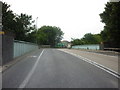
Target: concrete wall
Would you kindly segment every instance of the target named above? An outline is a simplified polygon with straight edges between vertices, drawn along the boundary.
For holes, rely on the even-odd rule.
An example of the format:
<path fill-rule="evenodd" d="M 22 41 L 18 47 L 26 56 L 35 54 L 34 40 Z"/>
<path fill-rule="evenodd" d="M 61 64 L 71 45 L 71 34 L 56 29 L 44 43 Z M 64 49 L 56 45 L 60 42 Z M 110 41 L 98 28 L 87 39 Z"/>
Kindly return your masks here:
<path fill-rule="evenodd" d="M 3 47 L 2 48 L 2 63 L 3 65 L 10 62 L 11 61 L 15 58 L 23 55 L 28 52 L 30 52 L 36 49 L 38 49 L 38 46 L 35 44 L 27 42 L 14 40 L 13 36 L 12 35 L 7 33 L 8 34 L 3 35 L 3 37 L 2 41 L 3 39 L 2 43 Z"/>
<path fill-rule="evenodd" d="M 3 65 L 6 64 L 6 63 L 11 61 L 12 59 L 13 61 L 13 45 L 14 39 L 12 33 L 5 32 L 5 33 L 2 38 L 2 63 Z"/>

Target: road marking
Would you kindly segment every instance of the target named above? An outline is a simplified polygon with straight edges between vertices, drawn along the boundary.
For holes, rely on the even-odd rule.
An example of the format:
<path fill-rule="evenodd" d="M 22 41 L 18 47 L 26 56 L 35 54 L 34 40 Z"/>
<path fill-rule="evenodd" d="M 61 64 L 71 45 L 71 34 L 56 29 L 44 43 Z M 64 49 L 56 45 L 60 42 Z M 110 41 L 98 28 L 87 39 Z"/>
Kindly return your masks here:
<path fill-rule="evenodd" d="M 24 80 L 20 85 L 19 88 L 25 88 L 26 85 L 29 81 L 35 70 L 40 59 L 44 51 L 43 49 L 42 51 L 37 59 L 37 60 L 34 65 L 32 69 Z"/>
<path fill-rule="evenodd" d="M 29 57 L 33 57 L 34 58 L 38 56 L 27 56 Z"/>
<path fill-rule="evenodd" d="M 116 77 L 120 79 L 120 74 L 115 71 L 112 70 L 107 67 L 104 66 L 100 64 L 89 59 L 76 54 L 63 50 L 59 50 L 69 54 L 77 57 L 84 61 L 85 61 L 103 70 Z"/>

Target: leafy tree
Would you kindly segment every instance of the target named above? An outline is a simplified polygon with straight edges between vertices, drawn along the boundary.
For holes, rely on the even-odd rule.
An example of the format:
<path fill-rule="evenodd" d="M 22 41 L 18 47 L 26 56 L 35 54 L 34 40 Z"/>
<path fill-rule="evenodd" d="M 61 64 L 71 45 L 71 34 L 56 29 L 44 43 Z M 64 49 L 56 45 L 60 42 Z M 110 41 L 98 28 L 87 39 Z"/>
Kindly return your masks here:
<path fill-rule="evenodd" d="M 94 34 L 88 33 L 86 34 L 85 34 L 83 38 L 79 39 L 72 39 L 71 43 L 74 45 L 78 45 L 89 44 L 99 44 L 102 40 L 100 34 Z"/>
<path fill-rule="evenodd" d="M 3 4 L 2 2 L 2 18 L 3 30 L 6 31 L 6 30 L 9 31 L 13 31 L 14 29 L 15 24 L 16 26 L 15 22 L 14 17 L 15 19 L 15 15 L 14 15 L 12 10 L 8 9 L 10 8 L 10 4 L 9 6 L 8 4 L 4 2 Z"/>
<path fill-rule="evenodd" d="M 86 44 L 94 44 L 95 40 L 94 36 L 90 33 L 86 33 L 88 34 L 85 34 L 82 40 L 84 40 Z"/>
<path fill-rule="evenodd" d="M 26 39 L 28 33 L 32 30 L 34 30 L 36 29 L 32 26 L 30 25 L 33 23 L 32 18 L 33 17 L 25 14 L 20 13 L 22 14 L 21 15 L 17 15 L 15 19 L 16 21 L 16 26 L 13 33 L 15 33 L 15 39 L 20 40 L 21 40 L 27 41 L 27 37 Z"/>
<path fill-rule="evenodd" d="M 120 48 L 120 2 L 109 2 L 106 4 L 105 11 L 104 12 L 100 14 L 100 16 L 102 20 L 101 21 L 106 24 L 105 25 L 104 29 L 101 33 L 102 38 L 106 40 L 104 41 L 108 41 L 116 44 L 118 48 L 119 46 Z"/>
<path fill-rule="evenodd" d="M 95 34 L 87 33 L 87 35 L 86 33 L 82 39 L 85 43 L 86 44 L 99 44 L 101 42 L 101 38 L 99 34 Z"/>
<path fill-rule="evenodd" d="M 59 41 L 60 43 L 61 38 L 62 40 L 63 33 L 59 27 L 54 27 L 56 26 L 52 27 L 54 26 L 43 26 L 38 30 L 37 34 L 37 38 L 38 44 L 52 45 L 50 46 L 52 47 L 56 46 L 54 45 L 57 44 Z"/>
<path fill-rule="evenodd" d="M 100 32 L 101 38 L 103 42 L 109 41 L 110 40 L 110 36 L 108 30 L 104 29 L 104 30 Z"/>
<path fill-rule="evenodd" d="M 18 40 L 22 40 L 27 41 L 27 37 L 26 39 L 28 33 L 32 30 L 34 30 L 34 26 L 33 28 L 32 23 L 35 21 L 32 21 L 32 16 L 26 15 L 28 14 L 23 14 L 21 13 L 20 15 L 14 14 L 12 10 L 10 10 L 10 5 L 8 5 L 8 4 L 4 2 L 2 6 L 2 18 L 3 30 L 6 31 L 11 32 L 15 35 L 15 39 Z"/>
<path fill-rule="evenodd" d="M 26 35 L 26 41 L 34 43 L 37 43 L 37 36 L 36 31 L 34 26 L 34 30 Z"/>
<path fill-rule="evenodd" d="M 93 36 L 95 39 L 95 40 L 94 44 L 98 44 L 102 42 L 101 34 L 93 34 Z"/>
<path fill-rule="evenodd" d="M 84 41 L 80 39 L 73 39 L 72 37 L 72 42 L 71 40 L 72 45 L 80 45 L 84 44 Z"/>

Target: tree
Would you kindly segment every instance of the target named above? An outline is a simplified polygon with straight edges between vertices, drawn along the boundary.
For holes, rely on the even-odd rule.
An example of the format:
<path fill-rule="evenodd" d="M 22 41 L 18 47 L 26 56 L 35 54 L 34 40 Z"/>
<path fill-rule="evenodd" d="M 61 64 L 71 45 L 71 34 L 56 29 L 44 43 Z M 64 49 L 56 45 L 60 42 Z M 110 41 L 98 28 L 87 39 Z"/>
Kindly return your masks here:
<path fill-rule="evenodd" d="M 34 25 L 33 30 L 33 31 L 27 34 L 26 37 L 26 41 L 34 43 L 37 43 L 37 37 L 36 30 L 34 29 L 36 29 Z"/>
<path fill-rule="evenodd" d="M 10 8 L 10 4 L 9 6 L 8 4 L 4 2 L 3 4 L 2 2 L 2 20 L 3 28 L 2 28 L 5 32 L 6 30 L 9 31 L 13 31 L 14 29 L 15 23 L 15 19 L 14 21 L 15 15 L 14 16 L 13 11 L 8 8 Z"/>
<path fill-rule="evenodd" d="M 107 36 L 106 42 L 107 41 L 114 43 L 118 46 L 115 47 L 120 47 L 120 2 L 109 2 L 106 4 L 105 11 L 102 11 L 104 12 L 100 14 L 100 16 L 102 20 L 100 20 L 104 23 L 105 23 L 104 29 L 101 33 L 102 38 L 104 39 L 106 34 Z"/>
<path fill-rule="evenodd" d="M 100 34 L 95 34 L 87 33 L 82 37 L 84 38 L 78 39 L 72 39 L 71 43 L 74 45 L 78 45 L 91 44 L 99 44 L 102 40 Z"/>
<path fill-rule="evenodd" d="M 2 15 L 3 13 L 2 18 L 3 30 L 8 32 L 12 32 L 15 36 L 15 39 L 18 40 L 22 40 L 27 41 L 27 37 L 26 39 L 28 33 L 32 30 L 35 30 L 33 26 L 32 27 L 32 23 L 35 21 L 32 21 L 32 16 L 26 15 L 28 14 L 23 14 L 21 13 L 20 15 L 14 14 L 12 10 L 10 10 L 10 5 L 8 5 L 8 4 L 4 2 L 2 6 Z"/>
<path fill-rule="evenodd" d="M 80 45 L 85 44 L 83 43 L 85 42 L 80 39 L 73 39 L 72 37 L 72 42 L 71 40 L 72 45 Z"/>
<path fill-rule="evenodd" d="M 89 33 L 85 34 L 83 38 L 80 40 L 82 40 L 86 43 L 84 44 L 99 44 L 101 42 L 101 38 L 99 34 L 94 34 Z"/>
<path fill-rule="evenodd" d="M 27 35 L 31 30 L 35 30 L 36 29 L 32 26 L 30 25 L 33 23 L 32 18 L 33 17 L 26 14 L 22 14 L 21 12 L 21 14 L 16 16 L 15 21 L 16 19 L 16 26 L 14 26 L 15 28 L 13 33 L 15 33 L 15 39 L 20 40 L 27 41 Z"/>
<path fill-rule="evenodd" d="M 104 30 L 100 32 L 101 37 L 103 42 L 106 42 L 110 40 L 110 36 L 108 30 L 104 29 Z"/>
<path fill-rule="evenodd" d="M 62 38 L 63 34 L 63 33 L 59 27 L 51 26 L 43 26 L 39 29 L 38 28 L 37 37 L 38 44 L 52 45 L 50 46 L 53 47 L 55 46 L 55 44 L 59 43 Z"/>

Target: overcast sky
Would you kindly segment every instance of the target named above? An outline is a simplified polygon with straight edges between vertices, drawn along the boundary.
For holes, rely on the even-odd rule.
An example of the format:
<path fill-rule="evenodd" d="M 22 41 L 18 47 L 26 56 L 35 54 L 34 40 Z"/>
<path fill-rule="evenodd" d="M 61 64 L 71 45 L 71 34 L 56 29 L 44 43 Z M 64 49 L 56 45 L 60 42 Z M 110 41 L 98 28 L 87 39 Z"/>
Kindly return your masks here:
<path fill-rule="evenodd" d="M 66 40 L 70 41 L 72 37 L 73 38 L 81 38 L 85 35 L 83 34 L 90 33 L 95 34 L 100 33 L 101 30 L 103 30 L 104 24 L 100 22 L 101 20 L 99 16 L 99 14 L 103 12 L 104 10 L 105 4 L 110 0 L 1 0 L 4 1 L 11 5 L 11 9 L 12 9 L 14 13 L 20 14 L 21 13 L 25 13 L 32 16 L 34 20 L 38 17 L 37 24 L 38 22 L 37 27 L 39 28 L 44 25 L 48 25 L 60 27 L 61 29 L 64 33 L 64 39 L 62 40 Z"/>

